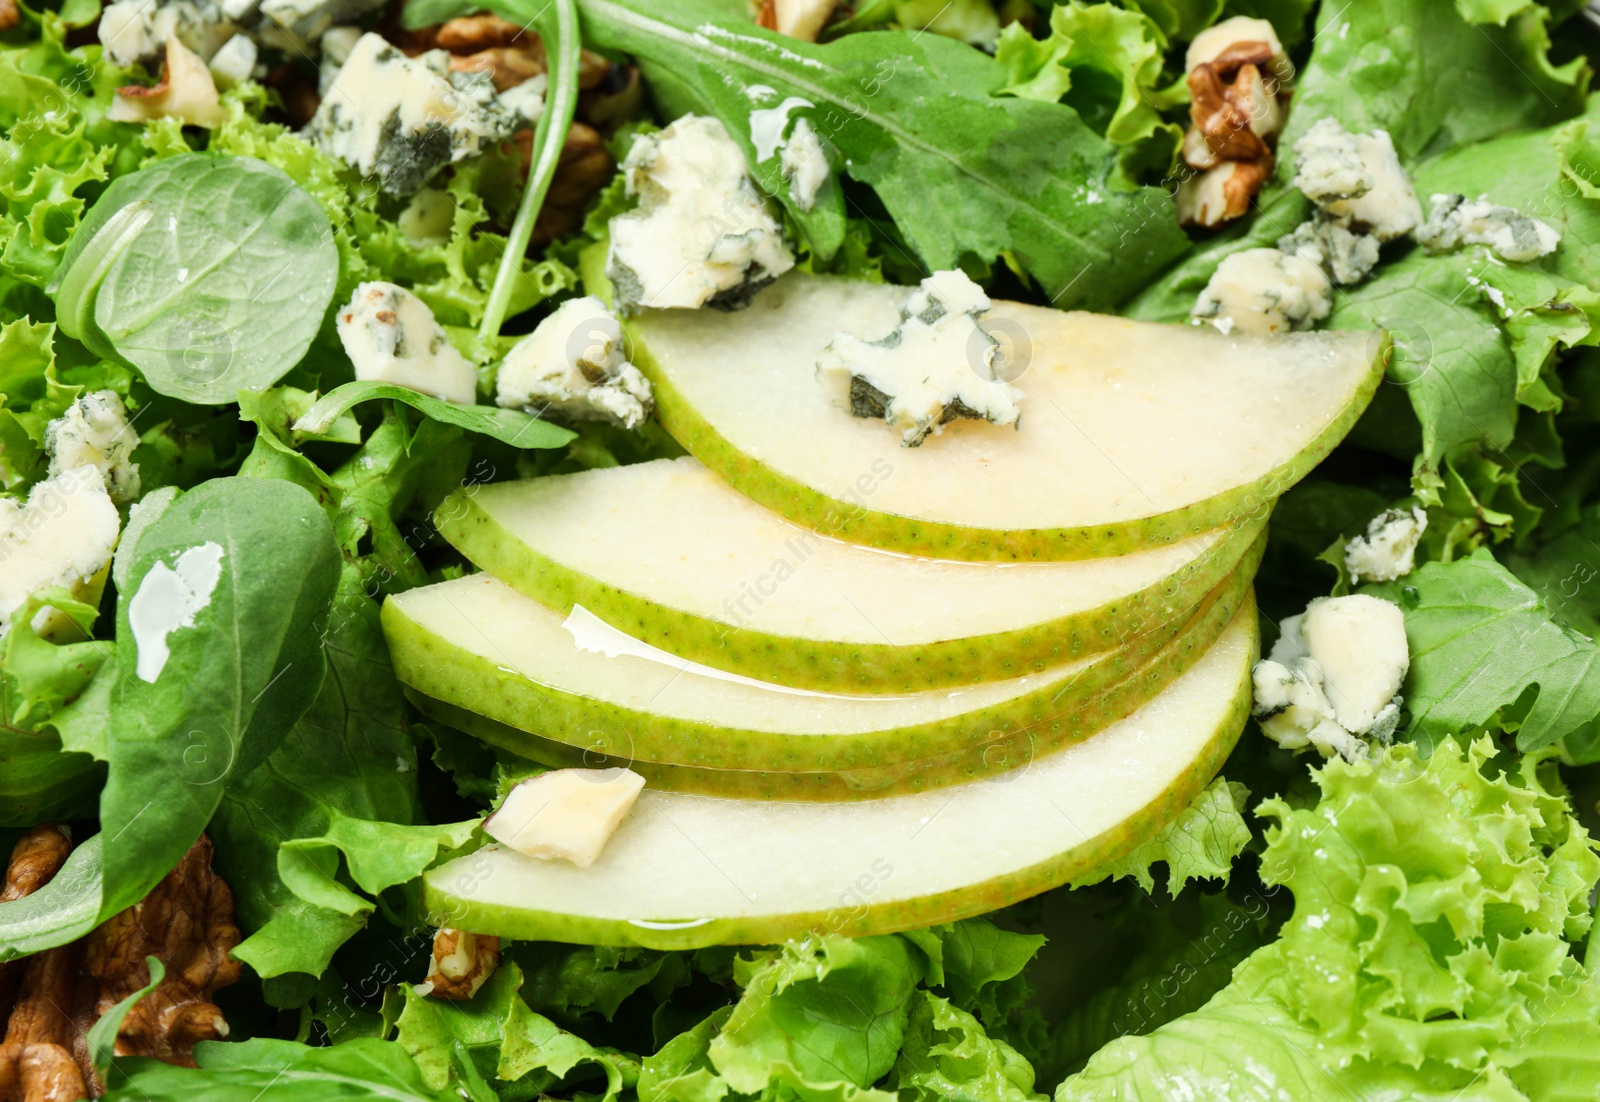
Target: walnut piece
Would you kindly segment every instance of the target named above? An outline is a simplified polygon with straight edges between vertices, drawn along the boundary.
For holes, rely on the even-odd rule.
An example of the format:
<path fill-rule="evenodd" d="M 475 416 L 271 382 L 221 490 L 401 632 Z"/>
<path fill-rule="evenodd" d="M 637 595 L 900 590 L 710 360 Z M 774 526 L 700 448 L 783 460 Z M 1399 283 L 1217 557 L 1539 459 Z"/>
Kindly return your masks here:
<path fill-rule="evenodd" d="M 13 28 L 20 22 L 20 11 L 14 0 L 0 0 L 0 31 L 5 31 Z"/>
<path fill-rule="evenodd" d="M 106 117 L 114 121 L 139 122 L 166 117 L 175 118 L 184 124 L 213 129 L 225 122 L 228 114 L 220 103 L 215 81 L 205 62 L 174 35 L 167 40 L 165 47 L 165 63 L 160 81 L 154 86 L 132 85 L 120 87 Z"/>
<path fill-rule="evenodd" d="M 1181 150 L 1184 162 L 1198 174 L 1181 183 L 1178 194 L 1179 221 L 1184 225 L 1216 226 L 1243 215 L 1273 169 L 1277 138 L 1284 122 L 1284 108 L 1290 93 L 1287 84 L 1288 64 L 1280 43 L 1268 22 L 1237 16 L 1206 31 L 1191 44 L 1186 61 L 1192 123 L 1185 135 Z"/>
<path fill-rule="evenodd" d="M 499 963 L 499 938 L 448 928 L 440 928 L 436 933 L 429 970 L 424 985 L 426 994 L 449 1000 L 466 1000 L 472 998 L 492 975 Z"/>
<path fill-rule="evenodd" d="M 0 1102 L 56 1102 L 100 1093 L 87 1051 L 86 1032 L 114 1005 L 150 982 L 144 958 L 153 954 L 168 970 L 161 984 L 132 1008 L 119 1031 L 116 1053 L 154 1057 L 173 1064 L 193 1066 L 192 1049 L 197 1041 L 225 1037 L 229 1031 L 220 1011 L 211 1001 L 216 990 L 237 980 L 241 966 L 228 955 L 241 939 L 234 921 L 232 891 L 211 871 L 212 846 L 203 835 L 174 869 L 141 902 L 116 915 L 80 940 L 7 965 L 0 975 L 0 1013 L 6 1020 L 0 1051 Z M 27 832 L 14 849 L 0 900 L 19 898 L 45 885 L 66 859 L 71 844 L 63 827 L 48 823 Z M 9 987 L 3 979 L 15 967 L 16 976 Z"/>
<path fill-rule="evenodd" d="M 597 130 L 581 122 L 574 122 L 569 130 L 560 155 L 556 172 L 536 223 L 531 242 L 535 248 L 573 232 L 581 225 L 587 202 L 611 179 L 616 165 Z M 531 161 L 533 131 L 523 130 L 513 137 L 520 149 L 525 171 Z"/>
<path fill-rule="evenodd" d="M 453 71 L 490 73 L 497 91 L 504 91 L 547 71 L 547 57 L 539 35 L 528 29 L 491 13 L 450 19 L 424 38 L 431 38 L 432 45 L 452 53 L 450 67 Z M 604 80 L 613 66 L 609 60 L 586 49 L 580 54 L 579 85 L 581 89 L 593 88 Z"/>

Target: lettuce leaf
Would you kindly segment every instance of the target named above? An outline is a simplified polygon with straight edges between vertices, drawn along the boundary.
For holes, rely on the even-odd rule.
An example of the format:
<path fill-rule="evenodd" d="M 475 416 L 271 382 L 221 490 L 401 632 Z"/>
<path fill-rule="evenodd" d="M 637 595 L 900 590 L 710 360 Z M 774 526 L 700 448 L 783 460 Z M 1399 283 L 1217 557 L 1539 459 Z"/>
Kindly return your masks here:
<path fill-rule="evenodd" d="M 1259 810 L 1271 822 L 1261 876 L 1292 891 L 1296 908 L 1277 941 L 1247 958 L 1228 985 L 1203 1007 L 1144 1036 L 1116 1040 L 1092 1056 L 1082 1073 L 1062 1084 L 1056 1101 L 1178 1096 L 1194 1099 L 1564 1098 L 1586 1096 L 1600 1076 L 1600 988 L 1572 951 L 1591 926 L 1589 894 L 1600 874 L 1595 845 L 1558 790 L 1547 754 L 1500 762 L 1490 739 L 1465 745 L 1446 738 L 1425 761 L 1411 744 L 1398 744 L 1356 764 L 1335 760 L 1313 774 L 1322 794 L 1314 807 L 1294 807 L 1274 797 Z"/>
<path fill-rule="evenodd" d="M 1249 793 L 1244 785 L 1217 777 L 1176 818 L 1092 878 L 1073 883 L 1074 887 L 1097 883 L 1105 879 L 1131 875 L 1145 892 L 1154 891 L 1153 864 L 1164 863 L 1168 870 L 1167 891 L 1175 897 L 1190 880 L 1219 879 L 1226 884 L 1234 861 L 1252 838 L 1242 813 Z"/>
<path fill-rule="evenodd" d="M 111 1102 L 237 1102 L 246 1098 L 258 1102 L 332 1102 L 336 1100 L 381 1099 L 390 1102 L 459 1102 L 460 1096 L 436 1092 L 425 1085 L 417 1067 L 398 1043 L 359 1038 L 333 1047 L 314 1047 L 290 1041 L 259 1038 L 237 1042 L 201 1042 L 195 1049 L 196 1068 L 177 1067 L 151 1058 L 118 1058 L 113 1089 L 103 1096 Z"/>
<path fill-rule="evenodd" d="M 914 996 L 900 1055 L 888 1080 L 903 1102 L 939 1102 L 948 1098 L 974 1102 L 1033 1102 L 1046 1096 L 1034 1092 L 1035 1071 L 1023 1056 L 1003 1041 L 990 1037 L 976 1017 L 925 989 Z"/>

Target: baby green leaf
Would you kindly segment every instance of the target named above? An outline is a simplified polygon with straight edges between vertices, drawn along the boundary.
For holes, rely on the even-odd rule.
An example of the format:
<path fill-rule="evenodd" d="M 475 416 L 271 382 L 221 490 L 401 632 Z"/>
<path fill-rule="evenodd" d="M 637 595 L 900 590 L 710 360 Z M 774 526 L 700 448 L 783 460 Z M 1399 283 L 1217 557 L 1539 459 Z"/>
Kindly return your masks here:
<path fill-rule="evenodd" d="M 90 211 L 68 249 L 55 281 L 64 326 L 98 353 L 135 366 L 158 393 L 201 405 L 235 401 L 238 390 L 258 390 L 274 383 L 299 362 L 323 322 L 338 275 L 338 260 L 330 225 L 320 205 L 279 169 L 253 158 L 197 153 L 170 158 L 114 181 Z"/>
<path fill-rule="evenodd" d="M 321 638 L 340 572 L 340 555 L 326 516 L 309 492 L 280 480 L 216 479 L 177 498 L 140 534 L 118 602 L 116 678 L 108 739 L 109 777 L 99 807 L 106 840 L 103 915 L 111 914 L 142 897 L 180 859 L 214 813 L 231 778 L 257 767 L 314 700 L 326 670 Z"/>
<path fill-rule="evenodd" d="M 96 835 L 74 849 L 57 873 L 39 890 L 10 902 L 0 903 L 0 963 L 72 942 L 92 930 L 99 920 L 102 876 L 102 835 Z"/>
<path fill-rule="evenodd" d="M 432 419 L 488 436 L 515 447 L 527 449 L 561 447 L 576 437 L 573 432 L 516 410 L 485 406 L 464 406 L 444 401 L 407 388 L 371 380 L 346 383 L 324 395 L 292 426 L 295 433 L 322 435 L 347 411 L 365 400 L 390 399 L 410 405 Z"/>

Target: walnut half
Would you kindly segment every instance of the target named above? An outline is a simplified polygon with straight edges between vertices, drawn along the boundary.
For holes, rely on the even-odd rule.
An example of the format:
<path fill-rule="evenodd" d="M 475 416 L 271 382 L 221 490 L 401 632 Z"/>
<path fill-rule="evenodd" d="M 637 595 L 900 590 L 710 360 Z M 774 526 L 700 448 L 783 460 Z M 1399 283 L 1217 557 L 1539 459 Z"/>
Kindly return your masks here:
<path fill-rule="evenodd" d="M 451 1000 L 471 999 L 492 975 L 499 963 L 499 938 L 492 936 L 475 934 L 450 928 L 442 928 L 436 932 L 428 975 L 424 984 L 425 994 Z"/>
<path fill-rule="evenodd" d="M 113 1005 L 148 984 L 147 955 L 161 960 L 168 971 L 160 986 L 134 1006 L 119 1031 L 116 1053 L 151 1057 L 190 1067 L 195 1042 L 227 1036 L 227 1025 L 211 998 L 216 990 L 237 980 L 241 966 L 229 956 L 241 938 L 233 919 L 233 894 L 211 869 L 212 846 L 203 835 L 174 869 L 141 902 L 116 915 L 77 942 L 51 949 L 0 968 L 0 1015 L 5 1018 L 4 1040 L 0 1045 L 0 1102 L 56 1102 L 100 1093 L 87 1050 L 86 1034 Z M 0 899 L 19 898 L 45 885 L 65 860 L 71 843 L 63 828 L 48 823 L 27 832 L 14 849 Z"/>

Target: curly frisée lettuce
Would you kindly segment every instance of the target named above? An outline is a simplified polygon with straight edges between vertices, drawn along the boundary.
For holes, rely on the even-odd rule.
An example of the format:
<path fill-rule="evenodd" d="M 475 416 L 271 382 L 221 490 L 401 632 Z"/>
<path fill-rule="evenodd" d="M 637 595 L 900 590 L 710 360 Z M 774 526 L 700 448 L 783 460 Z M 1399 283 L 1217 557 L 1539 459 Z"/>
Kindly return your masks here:
<path fill-rule="evenodd" d="M 1111 1042 L 1057 1092 L 1057 1102 L 1178 1096 L 1197 1099 L 1586 1098 L 1600 1079 L 1600 984 L 1574 951 L 1591 927 L 1589 892 L 1600 873 L 1594 840 L 1573 815 L 1547 754 L 1504 759 L 1486 738 L 1467 745 L 1447 738 L 1425 759 L 1404 743 L 1354 765 L 1337 759 L 1313 774 L 1321 794 L 1314 806 L 1295 807 L 1276 797 L 1258 810 L 1270 822 L 1260 874 L 1267 885 L 1283 885 L 1294 894 L 1294 911 L 1275 942 L 1243 961 L 1232 982 L 1203 1007 L 1144 1036 Z"/>

